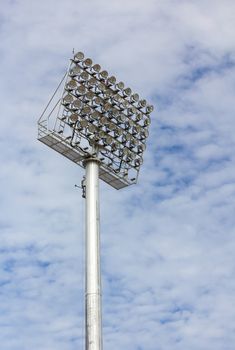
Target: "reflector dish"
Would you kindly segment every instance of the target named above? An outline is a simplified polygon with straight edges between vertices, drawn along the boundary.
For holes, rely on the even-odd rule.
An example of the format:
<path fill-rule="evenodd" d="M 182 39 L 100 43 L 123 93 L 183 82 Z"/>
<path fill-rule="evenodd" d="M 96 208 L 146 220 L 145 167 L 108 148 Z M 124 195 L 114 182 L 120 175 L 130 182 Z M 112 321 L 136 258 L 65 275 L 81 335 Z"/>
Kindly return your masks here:
<path fill-rule="evenodd" d="M 138 153 L 143 153 L 146 148 L 146 145 L 144 144 L 142 144 L 137 147 Z"/>
<path fill-rule="evenodd" d="M 92 61 L 90 58 L 88 58 L 83 61 L 83 65 L 87 67 L 91 67 L 93 62 Z"/>
<path fill-rule="evenodd" d="M 101 116 L 101 124 L 106 125 L 108 124 L 108 119 L 107 118 L 103 116 L 102 118 Z"/>
<path fill-rule="evenodd" d="M 103 105 L 104 102 L 102 98 L 98 96 L 98 97 L 95 98 L 94 101 L 97 105 Z"/>
<path fill-rule="evenodd" d="M 113 141 L 113 138 L 110 136 L 106 136 L 105 139 L 105 143 L 106 141 L 107 145 L 111 145 Z"/>
<path fill-rule="evenodd" d="M 126 120 L 126 116 L 123 114 L 119 114 L 118 117 L 119 118 L 117 118 L 120 123 L 124 123 Z"/>
<path fill-rule="evenodd" d="M 82 110 L 82 113 L 87 115 L 91 113 L 91 108 L 88 106 L 84 106 Z"/>
<path fill-rule="evenodd" d="M 81 127 L 83 127 L 84 128 L 88 126 L 88 121 L 86 119 L 82 119 L 81 121 L 80 119 L 80 123 Z"/>
<path fill-rule="evenodd" d="M 77 100 L 74 100 L 72 104 L 72 108 L 76 109 L 80 109 L 82 105 L 82 102 L 80 100 L 76 99 Z"/>
<path fill-rule="evenodd" d="M 74 56 L 74 60 L 77 62 L 79 62 L 83 60 L 84 58 L 84 54 L 81 52 L 77 52 Z"/>
<path fill-rule="evenodd" d="M 139 158 L 134 161 L 136 167 L 140 167 L 138 166 L 142 165 L 143 162 L 142 158 Z"/>
<path fill-rule="evenodd" d="M 136 121 L 140 121 L 143 117 L 143 114 L 141 113 L 137 113 L 136 116 Z"/>
<path fill-rule="evenodd" d="M 74 98 L 73 97 L 72 95 L 68 94 L 65 96 L 64 95 L 63 102 L 64 104 L 68 104 L 72 103 Z"/>
<path fill-rule="evenodd" d="M 139 101 L 139 95 L 136 93 L 131 96 L 132 101 L 137 102 Z"/>
<path fill-rule="evenodd" d="M 151 105 L 147 105 L 146 108 L 146 113 L 149 114 L 153 111 L 154 107 Z"/>
<path fill-rule="evenodd" d="M 95 64 L 92 68 L 93 71 L 97 73 L 101 70 L 101 66 L 99 64 Z"/>
<path fill-rule="evenodd" d="M 77 76 L 81 71 L 80 67 L 78 66 L 73 66 L 70 70 L 69 74 L 72 76 Z"/>
<path fill-rule="evenodd" d="M 146 100 L 142 99 L 144 100 L 140 100 L 138 104 L 138 106 L 142 108 L 146 106 L 147 103 Z"/>
<path fill-rule="evenodd" d="M 150 125 L 151 123 L 151 122 L 150 118 L 148 118 L 144 120 L 144 126 L 146 127 Z"/>
<path fill-rule="evenodd" d="M 101 71 L 100 73 L 100 77 L 104 79 L 107 79 L 108 77 L 108 72 L 104 70 L 105 71 Z"/>
<path fill-rule="evenodd" d="M 97 120 L 101 118 L 101 114 L 97 111 L 94 111 L 91 116 L 93 119 Z"/>
<path fill-rule="evenodd" d="M 112 76 L 107 79 L 107 83 L 112 84 L 110 85 L 114 85 L 116 82 L 116 78 L 113 76 Z"/>
<path fill-rule="evenodd" d="M 128 96 L 130 96 L 132 92 L 130 88 L 126 88 L 124 91 L 124 93 Z"/>
<path fill-rule="evenodd" d="M 120 82 L 116 84 L 116 86 L 119 90 L 123 90 L 125 86 L 123 82 Z"/>
<path fill-rule="evenodd" d="M 95 95 L 96 94 L 91 91 L 88 91 L 85 96 L 88 100 L 92 100 L 94 97 Z"/>
<path fill-rule="evenodd" d="M 98 85 L 98 89 L 102 92 L 104 92 L 106 89 L 105 85 L 101 83 Z"/>
<path fill-rule="evenodd" d="M 110 122 L 107 124 L 108 129 L 111 131 L 115 130 L 116 129 L 116 125 L 114 123 Z"/>
<path fill-rule="evenodd" d="M 98 136 L 102 139 L 104 139 L 106 135 L 106 133 L 102 130 L 101 129 L 98 133 Z"/>
<path fill-rule="evenodd" d="M 129 102 L 127 100 L 123 99 L 122 99 L 121 103 L 124 108 L 128 108 L 129 106 Z"/>
<path fill-rule="evenodd" d="M 82 85 L 78 86 L 78 87 L 76 91 L 77 94 L 80 95 L 84 95 L 86 92 L 87 91 L 85 87 L 83 86 L 85 85 Z"/>
<path fill-rule="evenodd" d="M 91 133 L 95 133 L 96 129 L 96 128 L 93 124 L 89 124 L 88 127 L 88 129 Z"/>
<path fill-rule="evenodd" d="M 66 86 L 67 89 L 70 90 L 76 89 L 77 85 L 77 81 L 73 79 L 69 81 Z"/>
<path fill-rule="evenodd" d="M 81 78 L 86 81 L 87 80 L 89 79 L 89 74 L 85 71 L 83 71 L 80 75 Z"/>
<path fill-rule="evenodd" d="M 114 118 L 118 116 L 118 112 L 119 113 L 117 109 L 113 108 L 112 108 L 110 112 L 111 114 Z"/>
<path fill-rule="evenodd" d="M 118 102 L 122 101 L 122 99 L 120 95 L 117 94 L 113 96 L 113 99 Z"/>
<path fill-rule="evenodd" d="M 110 103 L 105 103 L 103 107 L 104 108 L 104 112 L 105 110 L 106 112 L 110 110 L 111 110 L 112 107 Z"/>
<path fill-rule="evenodd" d="M 76 122 L 78 119 L 78 114 L 74 113 L 70 115 L 69 120 L 72 122 Z"/>
<path fill-rule="evenodd" d="M 95 78 L 91 77 L 88 81 L 88 84 L 91 86 L 96 86 L 97 84 L 97 80 Z"/>

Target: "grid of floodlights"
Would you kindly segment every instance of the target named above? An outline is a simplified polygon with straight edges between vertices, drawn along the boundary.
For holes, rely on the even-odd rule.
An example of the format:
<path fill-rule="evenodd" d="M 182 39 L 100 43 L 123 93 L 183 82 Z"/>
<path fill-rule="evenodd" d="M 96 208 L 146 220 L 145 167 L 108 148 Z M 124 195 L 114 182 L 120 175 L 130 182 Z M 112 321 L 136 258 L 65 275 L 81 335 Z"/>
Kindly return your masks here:
<path fill-rule="evenodd" d="M 143 153 L 146 147 L 145 141 L 148 136 L 148 128 L 150 124 L 150 114 L 153 110 L 153 106 L 147 104 L 146 100 L 140 99 L 138 93 L 132 93 L 131 89 L 125 87 L 123 82 L 117 82 L 115 76 L 109 76 L 108 71 L 102 70 L 100 64 L 94 64 L 90 58 L 85 58 L 83 52 L 78 52 L 73 57 L 69 71 L 62 99 L 62 105 L 64 106 L 62 119 L 72 130 L 70 145 L 83 151 L 85 150 L 88 156 L 98 149 L 98 156 L 103 166 L 113 173 L 133 183 L 136 181 L 139 169 L 143 161 Z"/>

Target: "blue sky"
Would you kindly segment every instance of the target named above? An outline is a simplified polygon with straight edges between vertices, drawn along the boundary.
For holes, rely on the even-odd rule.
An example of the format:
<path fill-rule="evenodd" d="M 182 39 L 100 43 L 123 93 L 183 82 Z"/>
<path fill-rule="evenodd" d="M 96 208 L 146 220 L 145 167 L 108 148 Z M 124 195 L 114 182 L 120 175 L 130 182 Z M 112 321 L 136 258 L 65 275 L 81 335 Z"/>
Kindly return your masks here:
<path fill-rule="evenodd" d="M 37 120 L 66 68 L 73 49 L 82 51 L 155 105 L 148 144 L 138 184 L 118 191 L 101 182 L 101 225 L 104 349 L 121 350 L 233 350 L 235 341 L 235 265 L 234 260 L 235 238 L 235 216 L 234 209 L 235 187 L 234 157 L 235 67 L 234 21 L 235 3 L 231 0 L 170 0 L 89 1 L 82 0 L 3 1 L 0 11 L 0 80 L 1 112 L 0 157 L 1 161 L 0 234 L 0 341 L 2 350 L 72 350 L 84 348 L 84 275 L 83 271 L 84 251 L 84 202 L 74 184 L 79 184 L 84 171 L 37 141 Z"/>

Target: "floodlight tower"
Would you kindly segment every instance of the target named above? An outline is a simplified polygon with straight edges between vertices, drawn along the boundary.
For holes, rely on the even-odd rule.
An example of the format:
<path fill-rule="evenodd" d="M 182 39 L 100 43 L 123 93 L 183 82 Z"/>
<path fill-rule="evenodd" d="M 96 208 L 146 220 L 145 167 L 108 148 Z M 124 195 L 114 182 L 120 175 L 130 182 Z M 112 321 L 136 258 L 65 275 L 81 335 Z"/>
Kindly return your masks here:
<path fill-rule="evenodd" d="M 143 154 L 145 150 L 150 122 L 150 114 L 153 110 L 153 106 L 147 104 L 146 100 L 142 99 L 122 82 L 117 82 L 115 76 L 110 76 L 106 70 L 102 70 L 100 64 L 94 64 L 90 58 L 85 58 L 83 52 L 77 52 L 72 58 L 68 69 L 55 93 L 52 97 L 38 122 L 38 139 L 50 147 L 85 169 L 85 178 L 82 182 L 83 193 L 86 200 L 86 268 L 85 303 L 86 315 L 86 350 L 102 350 L 101 294 L 100 252 L 99 215 L 99 178 L 115 188 L 120 189 L 137 182 L 139 170 L 143 162 Z M 54 105 L 53 101 L 61 88 L 62 93 Z"/>

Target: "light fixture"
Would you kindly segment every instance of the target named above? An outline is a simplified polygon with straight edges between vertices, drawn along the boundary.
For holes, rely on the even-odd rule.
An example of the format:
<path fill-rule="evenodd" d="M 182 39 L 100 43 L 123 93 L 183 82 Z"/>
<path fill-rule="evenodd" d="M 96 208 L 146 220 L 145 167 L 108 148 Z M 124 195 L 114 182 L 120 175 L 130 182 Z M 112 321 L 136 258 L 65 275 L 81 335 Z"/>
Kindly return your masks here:
<path fill-rule="evenodd" d="M 142 126 L 147 127 L 151 124 L 151 122 L 150 118 L 146 118 L 145 120 L 144 118 L 144 125 Z"/>
<path fill-rule="evenodd" d="M 139 168 L 142 164 L 143 162 L 142 158 L 139 158 L 134 161 L 135 165 L 135 167 Z"/>
<path fill-rule="evenodd" d="M 145 107 L 147 103 L 146 100 L 143 99 L 138 102 L 138 107 L 143 108 Z"/>
<path fill-rule="evenodd" d="M 72 66 L 69 72 L 69 75 L 73 77 L 74 77 L 80 74 L 81 70 L 81 68 L 79 66 L 75 65 L 76 66 Z"/>
<path fill-rule="evenodd" d="M 67 83 L 66 87 L 67 88 L 65 89 L 70 91 L 76 89 L 77 85 L 77 81 L 73 79 L 72 79 Z"/>
<path fill-rule="evenodd" d="M 78 114 L 76 113 L 74 113 L 70 115 L 69 120 L 73 123 L 77 121 L 78 119 Z"/>
<path fill-rule="evenodd" d="M 104 70 L 100 72 L 99 75 L 100 79 L 104 80 L 108 78 L 108 72 L 105 70 Z"/>
<path fill-rule="evenodd" d="M 146 113 L 149 114 L 154 110 L 152 109 L 154 109 L 152 105 L 147 105 L 146 108 Z"/>
<path fill-rule="evenodd" d="M 81 108 L 82 107 L 82 103 L 81 100 L 77 99 L 75 100 L 74 100 L 71 107 L 76 110 Z"/>
<path fill-rule="evenodd" d="M 134 183 L 131 179 L 138 177 L 138 171 L 135 161 L 135 157 L 142 156 L 145 150 L 145 145 L 148 134 L 148 128 L 150 124 L 150 114 L 153 110 L 153 106 L 147 103 L 145 99 L 140 99 L 139 93 L 133 93 L 131 88 L 126 86 L 122 81 L 118 81 L 114 75 L 109 75 L 108 71 L 104 69 L 98 64 L 94 64 L 91 58 L 86 58 L 82 52 L 77 52 L 72 59 L 70 65 L 62 98 L 62 104 L 64 109 L 59 113 L 60 119 L 60 138 L 66 128 L 62 127 L 61 123 L 67 123 L 71 129 L 73 124 L 74 129 L 80 138 L 79 145 L 85 144 L 86 154 L 94 155 L 94 147 L 102 147 L 102 159 L 100 166 L 105 168 L 109 163 L 109 177 L 113 177 L 114 184 L 118 187 L 117 183 L 130 184 Z M 73 152 L 81 152 L 81 148 L 76 148 L 74 141 L 73 148 Z M 137 171 L 135 175 L 131 174 L 131 171 Z"/>
<path fill-rule="evenodd" d="M 44 111 L 38 123 L 39 129 L 39 140 L 80 166 L 86 169 L 86 176 L 82 183 L 83 195 L 86 200 L 86 305 L 86 340 L 85 349 L 90 350 L 95 349 L 102 350 L 101 319 L 101 297 L 99 239 L 99 177 L 114 188 L 120 189 L 133 184 L 137 182 L 139 171 L 142 164 L 150 122 L 150 114 L 153 110 L 153 106 L 148 104 L 145 99 L 142 99 L 121 81 L 117 82 L 116 76 L 111 75 L 98 64 L 94 64 L 90 58 L 86 58 L 82 52 L 78 52 L 73 55 L 68 70 L 52 98 L 58 93 L 63 81 L 65 81 L 64 90 L 48 115 Z M 52 115 L 55 120 L 51 123 Z M 144 74 L 137 71 L 139 75 Z"/>
<path fill-rule="evenodd" d="M 116 87 L 117 89 L 122 91 L 123 90 L 125 86 L 123 82 L 120 82 L 116 84 Z"/>
<path fill-rule="evenodd" d="M 72 103 L 74 99 L 74 97 L 70 94 L 66 94 L 63 98 L 63 103 L 64 105 L 68 105 Z"/>
<path fill-rule="evenodd" d="M 101 66 L 98 64 L 96 64 L 92 66 L 92 71 L 96 73 L 99 73 L 101 69 Z"/>
<path fill-rule="evenodd" d="M 81 113 L 83 115 L 88 116 L 91 112 L 92 110 L 90 106 L 86 105 L 82 108 Z"/>
<path fill-rule="evenodd" d="M 133 91 L 129 88 L 124 89 L 123 91 L 126 96 L 130 96 L 132 92 Z"/>
<path fill-rule="evenodd" d="M 92 61 L 90 58 L 86 58 L 83 62 L 83 66 L 86 67 L 91 67 L 93 62 Z"/>
<path fill-rule="evenodd" d="M 107 79 L 107 83 L 110 85 L 114 85 L 116 82 L 116 78 L 113 76 L 112 76 Z"/>
<path fill-rule="evenodd" d="M 98 84 L 97 80 L 93 77 L 91 77 L 87 82 L 88 86 L 90 87 L 94 87 Z"/>
<path fill-rule="evenodd" d="M 141 144 L 137 146 L 137 152 L 138 154 L 142 154 L 145 150 L 146 149 L 146 145 L 145 144 Z"/>
<path fill-rule="evenodd" d="M 75 62 L 79 62 L 83 61 L 84 57 L 84 54 L 81 52 L 77 52 L 74 56 L 74 60 Z"/>
<path fill-rule="evenodd" d="M 135 94 L 132 94 L 131 97 L 131 101 L 135 103 L 139 101 L 139 96 L 136 92 Z"/>
<path fill-rule="evenodd" d="M 80 75 L 81 79 L 85 81 L 87 81 L 89 78 L 89 73 L 88 75 L 87 71 L 83 71 Z"/>
<path fill-rule="evenodd" d="M 82 128 L 86 128 L 88 125 L 88 121 L 85 119 L 81 119 L 80 122 L 81 123 L 79 123 Z"/>
<path fill-rule="evenodd" d="M 95 95 L 95 93 L 91 91 L 88 91 L 85 95 L 86 99 L 89 100 L 89 101 L 94 99 Z"/>
<path fill-rule="evenodd" d="M 85 94 L 87 90 L 84 85 L 79 85 L 77 89 L 76 88 L 76 93 L 78 96 L 83 95 Z"/>
<path fill-rule="evenodd" d="M 89 124 L 88 127 L 89 132 L 93 134 L 93 133 L 97 132 L 97 128 L 93 125 L 95 124 Z"/>

